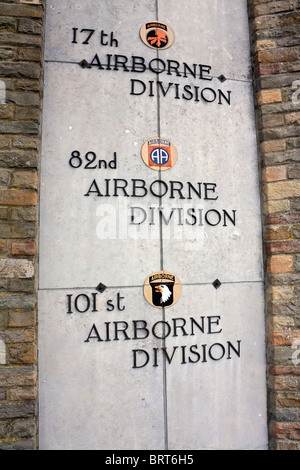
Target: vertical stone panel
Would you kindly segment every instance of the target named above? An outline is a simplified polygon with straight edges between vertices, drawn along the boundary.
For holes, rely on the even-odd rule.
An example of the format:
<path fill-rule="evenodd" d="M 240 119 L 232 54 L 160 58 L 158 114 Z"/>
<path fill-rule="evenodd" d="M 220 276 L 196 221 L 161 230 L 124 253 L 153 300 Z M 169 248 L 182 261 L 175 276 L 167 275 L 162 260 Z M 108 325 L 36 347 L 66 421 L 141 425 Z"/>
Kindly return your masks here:
<path fill-rule="evenodd" d="M 117 1 L 103 2 L 95 9 L 91 2 L 79 1 L 75 10 L 72 1 L 51 0 L 47 2 L 43 118 L 43 142 L 41 162 L 40 274 L 39 285 L 40 447 L 46 449 L 189 449 L 267 449 L 264 311 L 261 223 L 257 154 L 250 61 L 250 50 L 246 2 L 223 0 L 221 9 L 218 2 L 171 2 L 149 1 L 126 3 Z M 154 21 L 160 21 L 159 30 L 152 31 Z M 60 400 L 63 389 L 69 400 Z"/>

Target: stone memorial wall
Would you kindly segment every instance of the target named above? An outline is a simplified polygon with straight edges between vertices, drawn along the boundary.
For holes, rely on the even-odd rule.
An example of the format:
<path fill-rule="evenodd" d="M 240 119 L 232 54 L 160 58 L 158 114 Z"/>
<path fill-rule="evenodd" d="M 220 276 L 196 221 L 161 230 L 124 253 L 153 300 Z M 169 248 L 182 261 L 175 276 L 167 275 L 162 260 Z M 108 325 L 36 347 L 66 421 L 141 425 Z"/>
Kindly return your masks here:
<path fill-rule="evenodd" d="M 263 274 L 259 186 L 247 8 L 245 1 L 224 1 L 220 9 L 217 2 L 169 2 L 143 1 L 127 3 L 117 1 L 101 2 L 96 9 L 93 1 L 64 2 L 52 0 L 46 4 L 46 15 L 42 153 L 41 162 L 39 300 L 40 444 L 43 448 L 77 448 L 160 449 L 267 448 Z"/>
<path fill-rule="evenodd" d="M 201 449 L 296 449 L 299 442 L 298 408 L 299 404 L 299 330 L 297 321 L 298 211 L 299 180 L 296 166 L 299 131 L 297 73 L 299 50 L 297 39 L 298 0 L 277 1 L 215 0 L 170 1 L 22 0 L 1 0 L 0 67 L 0 212 L 1 220 L 0 235 L 0 449 L 15 449 L 192 450 Z"/>

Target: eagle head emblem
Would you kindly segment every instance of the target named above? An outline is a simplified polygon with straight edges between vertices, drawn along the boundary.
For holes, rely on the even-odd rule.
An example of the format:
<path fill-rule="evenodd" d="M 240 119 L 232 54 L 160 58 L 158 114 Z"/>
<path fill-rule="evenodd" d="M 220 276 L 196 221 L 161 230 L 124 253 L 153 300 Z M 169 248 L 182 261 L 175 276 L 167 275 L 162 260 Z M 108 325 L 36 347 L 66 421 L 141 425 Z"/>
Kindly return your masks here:
<path fill-rule="evenodd" d="M 166 278 L 158 278 L 150 280 L 150 284 L 152 288 L 152 301 L 155 306 L 160 307 L 165 307 L 169 306 L 173 304 L 173 293 L 174 279 Z"/>

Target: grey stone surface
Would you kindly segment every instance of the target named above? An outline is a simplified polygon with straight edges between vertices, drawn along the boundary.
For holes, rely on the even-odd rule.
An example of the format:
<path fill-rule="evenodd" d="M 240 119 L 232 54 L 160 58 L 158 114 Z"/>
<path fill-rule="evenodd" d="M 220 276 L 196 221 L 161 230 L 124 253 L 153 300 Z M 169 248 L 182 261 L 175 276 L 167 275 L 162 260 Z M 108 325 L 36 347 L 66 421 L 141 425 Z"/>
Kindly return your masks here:
<path fill-rule="evenodd" d="M 267 449 L 268 443 L 266 420 L 265 344 L 264 333 L 265 329 L 262 300 L 263 292 L 263 283 L 250 283 L 222 284 L 217 290 L 212 286 L 184 286 L 181 300 L 172 308 L 172 312 L 167 311 L 167 318 L 182 318 L 186 321 L 185 332 L 191 333 L 190 316 L 198 321 L 204 332 L 195 326 L 194 335 L 182 336 L 183 330 L 177 329 L 178 337 L 168 337 L 165 342 L 171 356 L 174 347 L 179 346 L 174 355 L 174 364 L 167 365 L 167 388 L 169 449 L 211 449 L 224 450 Z M 206 317 L 203 324 L 200 317 Z M 238 356 L 232 346 L 238 351 Z"/>
<path fill-rule="evenodd" d="M 153 51 L 144 46 L 139 37 L 139 28 L 147 21 L 155 20 L 156 14 L 156 2 L 152 0 L 146 0 L 126 2 L 122 2 L 105 0 L 97 5 L 93 1 L 79 0 L 73 1 L 49 0 L 46 6 L 46 36 L 45 59 L 52 61 L 78 62 L 84 59 L 92 58 L 98 52 L 102 54 L 113 53 L 128 55 L 129 50 L 134 55 L 153 57 Z M 118 47 L 108 45 L 104 47 L 100 45 L 101 31 L 109 37 L 103 37 L 103 42 L 110 42 L 110 32 L 114 33 L 113 38 L 118 40 Z M 90 33 L 80 31 L 85 28 L 96 30 L 88 44 L 83 44 Z M 73 43 L 73 28 L 78 28 L 77 44 Z"/>
<path fill-rule="evenodd" d="M 228 81 L 223 92 L 232 91 L 231 104 L 200 103 L 174 99 L 173 95 L 160 98 L 160 134 L 173 141 L 180 155 L 175 166 L 161 175 L 147 168 L 140 156 L 140 150 L 145 140 L 158 134 L 156 99 L 145 95 L 129 96 L 130 85 L 126 74 L 119 76 L 110 71 L 105 71 L 105 77 L 96 70 L 84 69 L 68 64 L 47 64 L 45 72 L 44 127 L 42 171 L 41 222 L 41 259 L 40 284 L 42 288 L 65 287 L 93 287 L 98 276 L 111 286 L 126 285 L 141 285 L 149 272 L 154 272 L 160 264 L 159 229 L 159 207 L 163 207 L 167 222 L 162 223 L 164 267 L 176 271 L 182 282 L 208 282 L 220 276 L 227 281 L 262 280 L 260 214 L 253 108 L 250 85 L 242 82 Z M 118 197 L 114 197 L 114 178 L 128 181 L 127 194 L 133 196 L 132 179 L 145 180 L 148 193 L 146 197 L 123 197 L 123 190 L 118 190 Z M 97 165 L 100 158 L 110 162 L 117 152 L 117 169 L 83 169 L 86 164 L 85 154 L 92 151 L 96 153 L 97 159 L 91 166 Z M 161 200 L 149 193 L 150 184 L 160 178 L 168 185 L 168 194 Z M 74 150 L 78 151 L 83 162 L 81 168 L 73 168 L 68 164 Z M 192 199 L 188 198 L 188 182 L 197 188 L 201 182 L 201 199 L 192 192 Z M 106 195 L 106 182 L 109 178 L 109 197 L 99 197 L 92 182 L 96 181 L 101 194 Z M 170 181 L 179 181 L 174 188 L 184 185 L 181 193 L 175 191 L 172 199 Z M 112 250 L 119 262 L 112 269 L 111 262 Z M 224 209 L 235 221 L 235 226 L 224 215 Z M 186 216 L 192 208 L 197 219 Z M 213 226 L 204 220 L 208 211 Z M 76 158 L 71 161 L 76 167 L 80 161 Z M 195 271 L 189 271 L 190 263 L 194 263 Z M 222 222 L 214 226 L 218 219 L 220 213 Z M 170 224 L 167 220 L 175 208 Z M 137 223 L 130 222 L 133 213 Z M 196 112 L 197 106 L 201 107 L 202 113 Z M 205 185 L 209 188 L 205 199 Z M 201 257 L 195 257 L 195 252 L 201 253 Z M 154 192 L 160 193 L 157 184 Z M 144 191 L 136 189 L 140 196 Z M 222 252 L 222 257 L 213 254 Z M 60 87 L 56 86 L 59 77 Z M 134 277 L 127 274 L 135 272 Z M 77 254 L 73 257 L 75 247 Z"/>
<path fill-rule="evenodd" d="M 183 286 L 180 300 L 165 312 L 150 307 L 143 298 L 141 288 L 109 289 L 93 298 L 97 291 L 83 290 L 40 291 L 39 333 L 44 339 L 40 346 L 40 448 L 66 449 L 163 449 L 166 441 L 169 449 L 267 449 L 266 394 L 264 357 L 265 353 L 264 336 L 256 333 L 264 330 L 263 309 L 260 301 L 263 289 L 262 283 L 222 284 L 217 290 L 212 286 Z M 87 300 L 89 296 L 91 308 L 86 313 Z"/>
<path fill-rule="evenodd" d="M 160 99 L 160 126 L 162 135 L 168 135 L 177 147 L 180 158 L 171 171 L 162 173 L 162 179 L 168 183 L 173 180 L 178 180 L 184 183 L 182 193 L 174 193 L 176 198 L 162 201 L 167 217 L 174 207 L 182 207 L 182 216 L 179 220 L 178 212 L 174 211 L 173 219 L 169 224 L 163 223 L 163 253 L 165 269 L 175 271 L 183 283 L 208 282 L 221 277 L 225 281 L 253 281 L 262 280 L 263 274 L 262 256 L 261 217 L 259 194 L 258 167 L 252 88 L 248 83 L 230 80 L 221 85 L 214 80 L 212 87 L 224 92 L 231 91 L 231 105 L 226 104 L 195 102 L 173 99 L 167 96 Z M 193 192 L 190 200 L 185 182 L 191 182 L 196 189 L 201 182 L 201 199 Z M 183 86 L 185 78 L 177 81 Z M 223 210 L 234 220 L 233 224 Z M 205 184 L 208 189 L 206 198 Z"/>
<path fill-rule="evenodd" d="M 247 0 L 209 0 L 197 0 L 188 2 L 180 0 L 175 3 L 171 0 L 160 0 L 158 6 L 159 20 L 169 24 L 175 32 L 175 41 L 172 49 L 160 52 L 160 57 L 169 57 L 189 63 L 199 63 L 212 66 L 211 75 L 217 77 L 223 74 L 228 78 L 240 80 L 249 80 L 251 72 L 248 30 Z M 188 29 L 190 34 L 186 34 Z"/>
<path fill-rule="evenodd" d="M 152 60 L 154 51 L 145 47 L 139 38 L 139 29 L 145 22 L 156 20 L 163 22 L 170 26 L 175 34 L 175 42 L 171 49 L 159 51 L 159 58 L 185 62 L 191 65 L 195 63 L 212 66 L 211 75 L 217 77 L 222 74 L 229 78 L 244 80 L 250 80 L 251 69 L 248 30 L 247 0 L 221 0 L 212 0 L 208 2 L 204 0 L 195 0 L 187 2 L 183 0 L 165 0 L 161 1 L 149 0 L 122 2 L 105 0 L 101 2 L 101 8 L 95 8 L 95 3 L 82 0 L 71 1 L 51 0 L 46 3 L 46 18 L 47 22 L 45 60 L 77 62 L 83 59 L 89 60 L 86 52 L 95 51 L 105 52 L 105 48 L 99 48 L 99 32 L 109 33 L 113 31 L 118 41 L 118 49 L 114 49 L 115 53 L 127 55 L 138 55 Z M 85 32 L 80 33 L 82 28 L 96 29 L 89 41 L 90 48 L 84 42 L 89 33 Z M 73 28 L 78 28 L 78 39 L 77 44 L 71 44 L 73 39 Z M 103 38 L 104 42 L 109 41 L 111 36 Z M 186 34 L 187 27 L 191 34 Z M 218 61 L 214 60 L 218 55 Z"/>
<path fill-rule="evenodd" d="M 85 294 L 91 296 L 94 291 L 40 291 L 40 302 L 39 333 L 43 340 L 40 345 L 40 445 L 42 449 L 163 449 L 164 443 L 163 374 L 163 368 L 133 369 L 133 350 L 148 348 L 161 347 L 161 340 L 154 337 L 140 340 L 126 339 L 123 333 L 119 333 L 115 336 L 115 322 L 128 322 L 128 337 L 133 337 L 133 320 L 143 319 L 150 323 L 161 320 L 161 312 L 150 307 L 143 298 L 142 290 L 137 288 L 123 289 L 119 291 L 110 289 L 97 296 L 96 304 L 98 312 L 79 313 L 67 314 L 68 307 L 66 295 L 73 295 L 73 301 L 79 295 Z M 92 338 L 86 343 L 94 323 L 103 342 Z M 85 309 L 84 298 L 82 296 L 76 304 L 81 311 Z M 117 309 L 117 292 L 125 299 L 120 299 L 120 308 L 126 308 L 121 311 Z M 110 341 L 106 341 L 107 336 L 105 323 L 110 323 L 109 335 Z M 108 299 L 115 305 L 115 309 L 109 313 Z M 123 330 L 126 325 L 119 323 L 118 328 Z M 144 332 L 140 330 L 137 335 L 144 336 Z M 90 336 L 97 336 L 94 330 Z"/>
<path fill-rule="evenodd" d="M 157 134 L 156 101 L 150 102 L 146 110 L 139 107 L 139 100 L 135 96 L 128 102 L 129 86 L 127 77 L 119 82 L 119 76 L 109 72 L 104 78 L 96 70 L 83 70 L 75 65 L 47 64 L 45 72 L 44 130 L 41 171 L 41 197 L 40 288 L 81 287 L 95 287 L 100 281 L 109 286 L 130 285 L 142 285 L 150 270 L 155 271 L 160 263 L 159 231 L 152 230 L 153 241 L 148 241 L 149 229 L 130 224 L 130 211 L 128 207 L 137 205 L 132 199 L 139 201 L 145 199 L 123 196 L 123 190 L 118 190 L 119 197 L 114 197 L 114 179 L 125 179 L 128 183 L 128 193 L 132 194 L 132 179 L 145 180 L 148 186 L 158 178 L 156 172 L 149 171 L 140 156 L 141 146 L 149 136 Z M 109 162 L 113 159 L 113 153 L 117 152 L 117 169 L 83 169 L 87 162 L 85 154 L 93 150 L 97 155 L 96 165 L 99 159 Z M 106 194 L 106 179 L 110 180 L 110 197 L 98 197 L 95 192 L 85 197 L 95 179 L 102 194 Z M 69 161 L 74 150 L 79 151 L 83 160 L 82 168 L 71 168 Z M 146 204 L 154 203 L 154 197 L 149 197 Z M 137 189 L 138 194 L 144 193 Z"/>

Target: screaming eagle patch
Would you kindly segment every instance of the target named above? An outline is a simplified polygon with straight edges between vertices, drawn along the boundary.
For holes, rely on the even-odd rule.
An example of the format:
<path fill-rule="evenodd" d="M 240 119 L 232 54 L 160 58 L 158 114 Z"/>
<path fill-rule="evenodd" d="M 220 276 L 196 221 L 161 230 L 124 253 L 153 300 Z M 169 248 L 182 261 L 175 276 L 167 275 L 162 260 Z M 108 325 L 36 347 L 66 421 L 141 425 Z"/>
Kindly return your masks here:
<path fill-rule="evenodd" d="M 144 294 L 145 298 L 149 304 L 157 308 L 166 308 L 170 307 L 176 303 L 179 299 L 181 294 L 181 286 L 179 281 L 177 277 L 171 273 L 164 271 L 159 271 L 152 274 L 146 279 L 144 286 Z"/>

